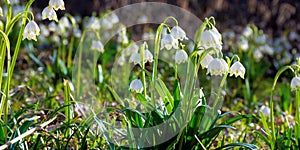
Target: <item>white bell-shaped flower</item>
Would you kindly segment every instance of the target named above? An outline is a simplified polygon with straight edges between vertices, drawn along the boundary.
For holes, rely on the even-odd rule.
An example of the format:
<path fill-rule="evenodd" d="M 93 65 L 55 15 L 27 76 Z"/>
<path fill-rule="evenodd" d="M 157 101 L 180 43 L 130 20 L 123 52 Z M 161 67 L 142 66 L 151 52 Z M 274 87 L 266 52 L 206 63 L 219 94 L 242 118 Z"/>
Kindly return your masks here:
<path fill-rule="evenodd" d="M 62 0 L 50 0 L 49 2 L 49 6 L 56 10 L 61 9 L 61 10 L 65 10 L 65 8 L 64 1 Z"/>
<path fill-rule="evenodd" d="M 152 62 L 153 61 L 153 57 L 152 53 L 148 50 L 145 50 L 144 53 L 144 63 L 148 62 Z"/>
<path fill-rule="evenodd" d="M 260 108 L 260 110 L 264 115 L 269 116 L 270 114 L 270 108 L 264 105 L 263 104 Z"/>
<path fill-rule="evenodd" d="M 215 27 L 209 30 L 205 30 L 202 34 L 200 38 L 200 41 L 199 46 L 204 48 L 205 49 L 214 48 L 216 50 L 221 51 L 222 49 L 222 37 L 218 30 Z"/>
<path fill-rule="evenodd" d="M 44 8 L 42 12 L 42 17 L 43 21 L 44 19 L 55 20 L 57 22 L 58 22 L 57 15 L 53 8 L 49 6 L 48 6 Z"/>
<path fill-rule="evenodd" d="M 240 39 L 242 40 L 238 41 L 238 45 L 239 49 L 241 49 L 243 51 L 247 51 L 249 47 L 248 41 L 244 39 Z"/>
<path fill-rule="evenodd" d="M 58 31 L 59 30 L 58 27 L 59 29 L 58 25 L 54 22 L 50 22 L 48 25 L 48 27 L 49 31 L 54 32 Z"/>
<path fill-rule="evenodd" d="M 178 49 L 178 40 L 176 40 L 171 34 L 167 34 L 162 38 L 161 43 L 161 49 L 167 48 L 165 49 L 169 50 L 173 47 L 174 49 Z"/>
<path fill-rule="evenodd" d="M 168 34 L 167 29 L 168 28 L 163 27 L 162 30 L 161 34 L 161 38 L 163 38 Z"/>
<path fill-rule="evenodd" d="M 72 26 L 69 20 L 66 16 L 63 16 L 59 21 L 59 23 L 63 26 L 68 29 L 72 28 Z"/>
<path fill-rule="evenodd" d="M 3 15 L 3 11 L 1 6 L 0 8 L 0 17 L 4 16 Z"/>
<path fill-rule="evenodd" d="M 213 59 L 213 58 L 210 54 L 206 54 L 205 56 L 200 63 L 202 67 L 202 69 L 207 68 L 208 68 L 208 66 Z"/>
<path fill-rule="evenodd" d="M 93 29 L 94 30 L 99 30 L 100 28 L 100 20 L 98 18 L 94 17 L 90 17 L 86 27 L 89 28 Z"/>
<path fill-rule="evenodd" d="M 149 33 L 145 32 L 144 34 L 143 32 L 142 39 L 145 40 L 154 40 L 155 36 L 153 33 Z"/>
<path fill-rule="evenodd" d="M 130 84 L 129 90 L 137 93 L 141 93 L 143 90 L 143 86 L 142 82 L 138 79 L 134 79 Z"/>
<path fill-rule="evenodd" d="M 186 38 L 186 34 L 184 30 L 180 27 L 178 26 L 174 26 L 171 30 L 170 34 L 176 39 L 178 40 L 182 40 Z"/>
<path fill-rule="evenodd" d="M 111 23 L 115 24 L 119 22 L 119 18 L 118 17 L 115 13 L 111 13 L 109 16 L 109 21 L 110 19 Z"/>
<path fill-rule="evenodd" d="M 219 75 L 221 76 L 227 73 L 229 68 L 228 69 L 228 65 L 224 59 L 216 58 L 212 60 L 208 66 L 208 70 L 207 74 L 210 73 L 212 75 Z"/>
<path fill-rule="evenodd" d="M 258 47 L 258 50 L 263 53 L 270 55 L 273 55 L 274 53 L 274 52 L 273 48 L 266 44 L 267 45 L 265 45 Z"/>
<path fill-rule="evenodd" d="M 265 34 L 261 34 L 263 35 L 260 35 L 255 38 L 255 42 L 259 44 L 263 44 L 266 43 L 267 38 Z"/>
<path fill-rule="evenodd" d="M 294 77 L 291 81 L 291 86 L 290 86 L 292 91 L 299 90 L 300 90 L 300 77 Z"/>
<path fill-rule="evenodd" d="M 230 73 L 229 71 L 230 75 L 230 76 L 235 75 L 235 77 L 239 76 L 243 79 L 244 79 L 245 71 L 246 71 L 244 66 L 239 62 L 235 62 L 230 68 Z"/>
<path fill-rule="evenodd" d="M 82 34 L 81 30 L 77 28 L 75 28 L 73 32 L 74 36 L 78 38 L 80 38 Z"/>
<path fill-rule="evenodd" d="M 32 39 L 36 41 L 36 39 L 37 41 L 36 36 L 40 35 L 40 29 L 38 25 L 37 25 L 35 21 L 29 21 L 26 25 L 24 29 L 24 31 L 22 35 L 23 35 L 23 40 L 27 38 L 28 40 L 32 40 Z"/>
<path fill-rule="evenodd" d="M 247 38 L 251 36 L 253 33 L 253 31 L 250 26 L 248 26 L 243 30 L 242 35 L 245 36 Z"/>
<path fill-rule="evenodd" d="M 186 62 L 188 59 L 188 55 L 184 50 L 180 50 L 176 52 L 174 59 L 175 59 L 175 63 L 178 64 Z"/>
<path fill-rule="evenodd" d="M 113 23 L 106 17 L 105 18 L 101 18 L 101 20 L 100 20 L 102 28 L 106 30 L 111 29 L 113 27 Z"/>
<path fill-rule="evenodd" d="M 133 62 L 136 66 L 136 64 L 140 64 L 141 60 L 141 55 L 139 53 L 135 53 L 131 55 L 129 59 L 129 62 L 132 63 Z"/>
<path fill-rule="evenodd" d="M 256 49 L 253 53 L 253 56 L 256 61 L 260 61 L 263 57 L 263 55 L 261 51 L 257 50 Z"/>
<path fill-rule="evenodd" d="M 135 43 L 132 43 L 131 45 L 122 51 L 122 55 L 123 54 L 126 56 L 131 56 L 133 54 L 138 52 L 139 48 Z"/>
<path fill-rule="evenodd" d="M 121 57 L 120 55 L 117 61 L 117 64 L 121 66 L 123 66 L 125 63 L 125 58 L 122 54 Z"/>
<path fill-rule="evenodd" d="M 96 50 L 102 53 L 104 52 L 104 47 L 101 41 L 92 41 L 92 45 L 91 48 L 92 50 Z"/>
<path fill-rule="evenodd" d="M 48 37 L 50 34 L 50 32 L 47 27 L 43 24 L 39 24 L 40 29 L 41 31 L 41 35 L 45 37 Z"/>

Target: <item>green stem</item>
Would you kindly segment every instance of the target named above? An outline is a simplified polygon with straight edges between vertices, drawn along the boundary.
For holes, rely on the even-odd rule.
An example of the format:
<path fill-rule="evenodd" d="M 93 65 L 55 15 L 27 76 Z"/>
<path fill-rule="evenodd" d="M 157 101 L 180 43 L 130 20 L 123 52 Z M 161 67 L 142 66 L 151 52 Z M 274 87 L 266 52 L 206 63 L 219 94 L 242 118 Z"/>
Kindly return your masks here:
<path fill-rule="evenodd" d="M 0 118 L 1 120 L 2 112 L 4 109 L 4 113 L 3 120 L 6 125 L 8 122 L 8 92 L 9 91 L 5 90 L 5 95 L 2 95 L 1 102 Z M 7 60 L 9 61 L 7 65 L 9 65 L 6 67 L 10 67 L 10 44 L 9 40 L 7 36 L 4 32 L 0 30 L 0 32 L 2 39 L 3 40 L 5 41 L 3 45 L 4 45 L 4 49 L 2 49 L 1 59 L 2 59 L 4 65 L 5 55 L 5 51 L 7 47 L 8 54 L 8 56 Z M 0 79 L 1 77 L 0 85 L 2 84 L 2 80 L 3 66 L 1 66 L 1 74 Z M 7 137 L 7 129 L 5 126 L 4 131 L 4 137 Z M 6 44 L 6 48 L 5 46 Z"/>
<path fill-rule="evenodd" d="M 158 59 L 160 47 L 161 36 L 162 30 L 164 26 L 168 26 L 167 25 L 163 23 L 161 24 L 160 24 L 157 30 L 157 32 L 155 38 L 154 56 L 154 62 L 153 66 L 152 81 L 151 86 L 152 88 L 151 93 L 152 105 L 155 106 L 154 92 L 156 80 L 157 79 L 157 75 Z"/>
<path fill-rule="evenodd" d="M 71 40 L 69 46 L 68 54 L 67 67 L 70 68 L 71 68 L 72 62 L 72 54 L 73 50 L 74 40 L 75 39 L 73 35 L 71 38 Z M 72 23 L 72 27 L 73 31 L 74 32 L 77 27 L 76 21 L 75 20 L 73 16 L 67 13 L 64 15 L 67 16 L 71 22 Z"/>
<path fill-rule="evenodd" d="M 208 24 L 208 20 L 206 17 L 204 21 L 202 24 L 196 31 L 195 35 L 194 36 L 194 40 L 196 41 L 196 45 L 199 45 L 201 38 L 201 36 L 205 29 L 207 24 Z"/>
<path fill-rule="evenodd" d="M 145 52 L 143 51 L 145 51 L 146 43 L 145 41 L 140 50 L 141 60 L 142 74 L 142 81 L 144 90 L 143 91 L 145 99 L 147 95 L 146 92 L 147 94 L 146 89 L 146 84 L 145 69 L 145 57 L 144 59 L 145 55 L 144 57 Z"/>
<path fill-rule="evenodd" d="M 299 112 L 300 106 L 299 102 L 300 104 L 300 91 L 298 90 L 296 90 L 296 94 L 295 107 L 296 107 L 295 118 L 296 125 L 295 128 L 296 128 L 295 131 L 296 129 L 295 135 L 296 133 L 296 138 L 297 140 L 296 139 L 297 142 L 300 141 L 300 129 L 299 122 L 300 124 L 299 120 L 300 122 L 300 117 Z"/>
<path fill-rule="evenodd" d="M 68 80 L 64 80 L 64 85 L 65 101 L 66 108 L 65 111 L 66 121 L 69 126 L 70 124 L 71 116 L 70 97 L 70 89 L 68 84 Z M 69 136 L 71 131 L 69 127 L 66 132 L 66 137 L 68 137 Z"/>
<path fill-rule="evenodd" d="M 10 84 L 14 68 L 15 64 L 18 54 L 20 47 L 20 46 L 22 39 L 22 34 L 23 34 L 27 19 L 27 17 L 26 16 L 23 20 L 19 35 L 17 40 L 14 53 L 12 62 L 11 63 L 10 49 L 8 49 L 7 58 L 7 67 L 8 75 L 7 80 L 5 85 L 5 89 L 4 89 L 6 96 L 1 98 L 1 103 L 2 103 L 4 99 L 4 122 L 7 123 L 8 121 L 8 104 L 9 94 Z M 6 2 L 8 9 L 8 14 L 6 28 L 7 30 L 9 27 L 11 16 L 11 9 L 10 5 L 7 0 L 4 2 Z M 27 15 L 29 8 L 34 1 L 35 0 L 30 0 L 26 5 L 24 11 Z M 4 132 L 6 138 L 7 135 L 7 128 L 4 128 Z M 2 77 L 2 71 L 4 70 L 1 70 L 1 79 Z M 5 52 L 4 55 L 2 55 L 0 56 L 4 58 Z M 0 67 L 4 67 L 3 66 L 0 66 Z M 3 61 L 5 60 L 0 60 Z M 2 65 L 2 61 L 1 64 Z"/>
<path fill-rule="evenodd" d="M 85 29 L 82 34 L 82 35 L 79 45 L 79 51 L 78 66 L 77 77 L 76 92 L 76 99 L 79 99 L 80 95 L 80 82 L 81 70 L 82 56 L 83 44 L 82 46 L 85 37 L 86 31 Z"/>
<path fill-rule="evenodd" d="M 270 110 L 271 108 L 270 112 L 271 128 L 272 134 L 268 136 L 272 136 L 270 137 L 271 143 L 271 149 L 273 150 L 275 149 L 276 137 L 275 130 L 274 113 L 274 109 L 273 98 L 275 89 L 277 82 L 277 81 L 282 73 L 289 69 L 293 71 L 294 73 L 294 69 L 290 66 L 285 66 L 281 68 L 277 73 L 274 80 L 271 92 L 269 104 L 270 104 Z"/>
<path fill-rule="evenodd" d="M 68 56 L 68 61 L 67 59 L 68 63 L 67 61 L 67 66 L 70 70 L 72 63 L 72 58 L 73 48 L 74 42 L 74 38 L 72 35 L 71 40 L 69 45 Z"/>

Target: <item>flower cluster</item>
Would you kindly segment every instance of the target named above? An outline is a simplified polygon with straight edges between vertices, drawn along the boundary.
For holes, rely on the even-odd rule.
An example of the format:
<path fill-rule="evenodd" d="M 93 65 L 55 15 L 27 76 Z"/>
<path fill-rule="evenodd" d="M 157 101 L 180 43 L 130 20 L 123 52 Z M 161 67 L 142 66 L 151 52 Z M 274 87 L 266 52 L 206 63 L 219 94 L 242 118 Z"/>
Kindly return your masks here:
<path fill-rule="evenodd" d="M 62 0 L 50 0 L 49 3 L 49 5 L 43 9 L 42 14 L 42 19 L 56 20 L 54 21 L 58 22 L 57 15 L 55 11 L 56 9 L 56 11 L 60 9 L 61 10 L 65 10 L 65 8 L 64 1 Z"/>
<path fill-rule="evenodd" d="M 142 62 L 141 54 L 137 52 L 138 53 L 133 53 L 130 57 L 129 61 L 130 63 L 134 63 L 136 66 L 136 64 L 140 64 L 141 66 Z M 153 56 L 151 52 L 147 49 L 145 50 L 144 51 L 144 62 L 142 63 L 151 62 L 153 61 Z"/>
<path fill-rule="evenodd" d="M 186 35 L 185 31 L 180 27 L 179 26 L 175 26 L 171 29 L 170 33 L 169 33 L 163 33 L 166 32 L 166 30 L 164 27 L 164 32 L 163 31 L 161 42 L 161 49 L 165 49 L 164 48 L 168 50 L 173 49 L 171 48 L 178 49 L 179 47 L 179 41 L 181 41 L 187 38 Z"/>
<path fill-rule="evenodd" d="M 246 70 L 244 66 L 238 61 L 236 62 L 229 68 L 228 64 L 231 64 L 229 63 L 227 63 L 224 59 L 220 58 L 215 58 L 211 55 L 208 52 L 203 58 L 200 63 L 200 64 L 202 67 L 202 69 L 207 69 L 207 74 L 209 74 L 218 76 L 226 75 L 224 74 L 229 73 L 229 76 L 233 76 L 234 75 L 236 77 L 240 76 L 243 80 L 244 78 L 245 72 Z M 198 51 L 198 55 L 202 56 L 203 52 L 204 51 Z"/>
<path fill-rule="evenodd" d="M 212 48 L 214 49 L 213 53 L 216 52 L 218 52 L 222 50 L 222 37 L 218 30 L 214 27 L 211 29 L 205 29 L 200 38 L 200 43 L 198 43 L 200 48 L 202 48 L 207 49 Z"/>

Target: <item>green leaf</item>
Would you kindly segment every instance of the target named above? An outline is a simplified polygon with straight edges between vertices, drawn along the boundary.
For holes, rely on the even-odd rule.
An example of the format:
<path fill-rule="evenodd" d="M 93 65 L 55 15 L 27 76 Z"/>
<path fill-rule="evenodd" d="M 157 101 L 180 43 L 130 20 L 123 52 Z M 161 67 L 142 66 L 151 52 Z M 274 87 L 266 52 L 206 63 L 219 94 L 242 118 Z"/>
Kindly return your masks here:
<path fill-rule="evenodd" d="M 189 135 L 193 135 L 194 134 L 198 131 L 202 121 L 203 116 L 204 116 L 206 111 L 209 106 L 204 105 L 200 105 L 202 106 L 197 107 L 195 111 L 189 124 L 189 126 L 193 134 L 189 134 Z"/>
<path fill-rule="evenodd" d="M 257 148 L 257 146 L 252 144 L 242 143 L 232 143 L 216 148 L 216 150 L 228 149 L 232 149 L 237 147 L 241 147 L 246 148 L 252 150 L 256 150 Z"/>
<path fill-rule="evenodd" d="M 20 128 L 21 129 L 19 129 L 21 134 L 26 132 L 33 123 L 33 121 L 25 121 Z"/>
<path fill-rule="evenodd" d="M 223 122 L 221 123 L 225 125 L 229 125 L 233 124 L 233 123 L 243 119 L 256 119 L 258 118 L 251 114 L 248 114 L 244 115 L 240 115 L 230 118 Z"/>
<path fill-rule="evenodd" d="M 159 77 L 158 80 L 158 81 L 160 85 L 161 86 L 163 91 L 166 95 L 168 99 L 168 101 L 173 109 L 174 105 L 174 100 L 170 92 L 164 83 Z"/>
<path fill-rule="evenodd" d="M 110 91 L 117 102 L 124 107 L 125 105 L 123 101 L 122 100 L 115 91 L 116 90 L 112 89 L 108 84 L 107 86 L 109 90 Z"/>
<path fill-rule="evenodd" d="M 216 127 L 212 128 L 205 132 L 200 134 L 200 135 L 197 136 L 204 141 L 204 143 L 203 141 L 204 145 L 208 145 L 208 143 L 212 143 L 213 142 L 213 138 L 214 140 L 216 136 L 217 137 L 222 130 L 227 129 L 235 129 L 234 127 L 226 125 L 217 125 L 219 126 L 214 126 Z"/>
<path fill-rule="evenodd" d="M 267 136 L 266 136 L 262 133 L 258 131 L 256 131 L 254 132 L 259 135 L 257 136 L 264 141 L 269 147 L 271 146 L 270 141 Z"/>
<path fill-rule="evenodd" d="M 267 133 L 269 137 L 270 139 L 271 137 L 270 138 L 271 134 L 271 133 L 266 119 L 264 115 L 260 110 L 259 112 L 261 117 L 261 121 L 263 125 L 264 129 Z"/>
<path fill-rule="evenodd" d="M 154 110 L 154 106 L 152 106 L 152 104 L 148 101 L 147 100 L 144 96 L 143 94 L 139 93 L 137 95 L 137 99 L 141 102 L 146 109 L 147 110 Z"/>
<path fill-rule="evenodd" d="M 161 79 L 158 79 L 159 84 L 155 84 L 155 87 L 161 98 L 162 97 L 164 101 L 164 105 L 165 104 L 168 114 L 171 114 L 174 107 L 174 102 L 173 98 L 171 94 L 164 83 Z"/>
<path fill-rule="evenodd" d="M 180 102 L 181 97 L 180 99 L 180 85 L 178 81 L 178 79 L 176 79 L 174 83 L 174 89 L 173 93 L 174 103 L 173 111 L 175 111 L 175 110 L 178 106 Z"/>
<path fill-rule="evenodd" d="M 134 109 L 128 107 L 122 110 L 123 113 L 124 111 L 124 113 L 128 119 L 130 121 L 131 125 L 141 128 L 142 128 L 144 123 L 143 120 L 147 119 L 146 118 L 146 116 L 145 116 L 140 112 Z"/>
<path fill-rule="evenodd" d="M 5 142 L 5 138 L 2 122 L 0 125 L 0 145 L 3 145 Z"/>
<path fill-rule="evenodd" d="M 94 119 L 98 125 L 99 128 L 102 133 L 103 134 L 106 141 L 106 142 L 110 148 L 110 149 L 114 150 L 115 149 L 114 145 L 109 141 L 113 141 L 112 140 L 109 135 L 109 133 L 101 119 L 100 119 L 96 116 L 94 116 Z"/>

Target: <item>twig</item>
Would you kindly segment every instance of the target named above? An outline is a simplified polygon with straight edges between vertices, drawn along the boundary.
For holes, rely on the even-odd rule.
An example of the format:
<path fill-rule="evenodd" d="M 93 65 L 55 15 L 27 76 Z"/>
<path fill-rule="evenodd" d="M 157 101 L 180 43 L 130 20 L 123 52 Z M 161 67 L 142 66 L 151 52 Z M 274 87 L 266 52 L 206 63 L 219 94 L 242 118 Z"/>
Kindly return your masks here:
<path fill-rule="evenodd" d="M 43 128 L 52 122 L 58 117 L 56 115 L 54 118 L 50 119 L 50 120 L 45 122 L 38 126 L 31 129 L 24 133 L 12 140 L 7 142 L 7 143 L 1 146 L 0 145 L 0 150 L 3 150 L 7 148 L 11 145 L 21 140 L 25 137 L 30 135 L 36 131 L 43 129 Z"/>

